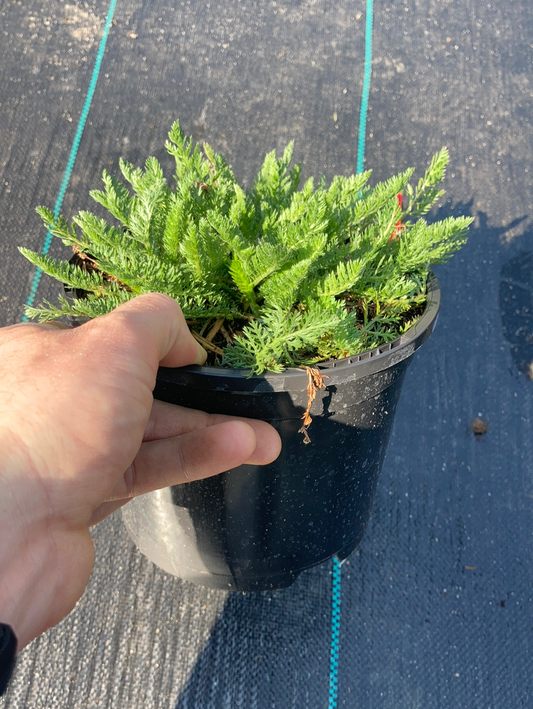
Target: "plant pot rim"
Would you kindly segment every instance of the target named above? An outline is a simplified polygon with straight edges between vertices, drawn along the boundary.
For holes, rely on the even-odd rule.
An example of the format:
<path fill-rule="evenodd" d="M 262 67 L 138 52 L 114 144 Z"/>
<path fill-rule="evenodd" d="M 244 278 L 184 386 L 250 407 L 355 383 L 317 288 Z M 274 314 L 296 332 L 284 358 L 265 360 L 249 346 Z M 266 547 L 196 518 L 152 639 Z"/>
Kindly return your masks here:
<path fill-rule="evenodd" d="M 427 304 L 424 312 L 418 321 L 404 333 L 393 341 L 351 357 L 315 364 L 328 378 L 328 385 L 356 377 L 362 377 L 388 368 L 412 355 L 425 341 L 433 331 L 441 304 L 441 292 L 439 283 L 433 271 L 429 271 L 427 282 Z M 185 367 L 175 368 L 159 368 L 158 380 L 175 382 L 186 379 L 187 383 L 203 388 L 226 389 L 229 387 L 242 392 L 297 390 L 307 387 L 307 374 L 304 368 L 288 368 L 279 373 L 269 371 L 259 374 L 250 375 L 250 369 L 236 369 L 203 365 L 190 365 Z"/>

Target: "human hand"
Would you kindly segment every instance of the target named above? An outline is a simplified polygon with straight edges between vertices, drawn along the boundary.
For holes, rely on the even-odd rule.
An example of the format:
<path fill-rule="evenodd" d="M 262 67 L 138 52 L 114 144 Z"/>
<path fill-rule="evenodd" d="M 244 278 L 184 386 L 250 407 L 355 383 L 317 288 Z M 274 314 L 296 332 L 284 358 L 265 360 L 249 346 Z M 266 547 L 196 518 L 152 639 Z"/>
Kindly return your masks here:
<path fill-rule="evenodd" d="M 136 495 L 164 487 L 217 474 L 243 463 L 266 464 L 279 456 L 281 442 L 275 430 L 265 422 L 203 413 L 152 400 L 158 364 L 169 367 L 204 363 L 206 354 L 190 334 L 178 304 L 166 296 L 152 293 L 134 299 L 113 312 L 73 330 L 34 324 L 17 325 L 0 329 L 0 622 L 11 624 L 22 647 L 68 614 L 82 595 L 94 565 L 94 550 L 89 528 Z"/>

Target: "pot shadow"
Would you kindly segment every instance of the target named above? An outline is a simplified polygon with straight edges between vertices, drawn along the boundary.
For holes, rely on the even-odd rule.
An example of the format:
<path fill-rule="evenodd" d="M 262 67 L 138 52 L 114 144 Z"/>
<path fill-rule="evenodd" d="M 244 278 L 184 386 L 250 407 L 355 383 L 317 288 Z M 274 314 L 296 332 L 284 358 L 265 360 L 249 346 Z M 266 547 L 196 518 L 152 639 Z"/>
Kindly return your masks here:
<path fill-rule="evenodd" d="M 224 709 L 238 706 L 265 709 L 273 707 L 312 706 L 327 706 L 330 623 L 331 619 L 330 594 L 331 581 L 329 563 L 304 573 L 290 588 L 280 591 L 230 594 L 209 639 L 175 705 L 175 709 Z"/>
<path fill-rule="evenodd" d="M 519 371 L 525 375 L 527 379 L 533 380 L 533 252 L 524 252 L 505 263 L 500 271 L 501 279 L 499 289 L 499 303 L 504 336 L 511 346 L 510 351 L 514 363 Z"/>
<path fill-rule="evenodd" d="M 514 256 L 501 265 L 498 293 L 498 304 L 504 338 L 510 345 L 511 358 L 518 371 L 528 379 L 533 381 L 533 251 L 525 249 L 518 251 L 513 247 Z M 522 231 L 524 224 L 528 219 L 527 215 L 516 218 L 507 224 L 497 225 L 489 225 L 487 213 L 473 210 L 474 199 L 465 202 L 457 202 L 452 205 L 446 205 L 438 210 L 437 217 L 443 219 L 449 216 L 474 215 L 478 225 L 471 227 L 465 254 L 470 248 L 471 261 L 479 260 L 479 250 L 484 250 L 487 243 L 497 244 L 514 245 L 519 241 L 529 245 L 533 242 L 533 231 L 530 227 Z M 481 290 L 473 295 L 474 299 L 486 299 L 485 283 L 480 280 Z"/>

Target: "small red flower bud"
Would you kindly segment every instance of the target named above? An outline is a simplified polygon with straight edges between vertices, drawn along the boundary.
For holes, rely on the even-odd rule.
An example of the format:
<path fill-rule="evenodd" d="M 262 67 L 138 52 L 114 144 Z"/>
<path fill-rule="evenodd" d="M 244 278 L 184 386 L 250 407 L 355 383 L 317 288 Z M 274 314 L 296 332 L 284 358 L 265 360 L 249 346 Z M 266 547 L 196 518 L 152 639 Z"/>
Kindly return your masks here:
<path fill-rule="evenodd" d="M 389 242 L 397 238 L 397 237 L 405 227 L 404 228 L 401 218 L 396 224 L 393 232 L 390 237 Z M 399 193 L 401 194 L 397 194 L 397 198 L 399 207 L 402 208 L 403 204 L 403 194 Z"/>

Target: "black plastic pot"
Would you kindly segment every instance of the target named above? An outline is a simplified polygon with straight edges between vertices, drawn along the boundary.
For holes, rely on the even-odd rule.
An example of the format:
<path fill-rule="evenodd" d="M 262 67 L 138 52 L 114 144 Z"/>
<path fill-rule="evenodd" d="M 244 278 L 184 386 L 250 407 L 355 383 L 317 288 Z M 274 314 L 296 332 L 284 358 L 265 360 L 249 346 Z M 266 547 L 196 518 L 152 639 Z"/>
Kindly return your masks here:
<path fill-rule="evenodd" d="M 212 367 L 160 368 L 154 395 L 161 400 L 214 413 L 222 413 L 263 419 L 275 425 L 284 444 L 279 459 L 266 467 L 244 465 L 208 479 L 169 488 L 136 498 L 123 509 L 123 519 L 135 544 L 151 560 L 169 573 L 205 586 L 242 591 L 274 589 L 289 586 L 302 571 L 336 555 L 343 560 L 357 547 L 368 523 L 372 501 L 387 446 L 404 377 L 412 356 L 433 331 L 440 303 L 440 288 L 434 275 L 429 278 L 429 301 L 422 319 L 400 338 L 378 349 L 319 367 L 328 377 L 326 390 L 320 391 L 312 409 L 313 421 L 308 432 L 312 442 L 305 446 L 300 429 L 307 404 L 307 376 L 301 369 L 246 378 L 246 372 Z"/>

